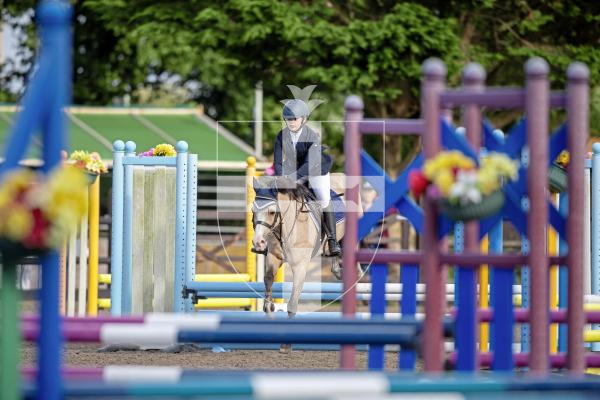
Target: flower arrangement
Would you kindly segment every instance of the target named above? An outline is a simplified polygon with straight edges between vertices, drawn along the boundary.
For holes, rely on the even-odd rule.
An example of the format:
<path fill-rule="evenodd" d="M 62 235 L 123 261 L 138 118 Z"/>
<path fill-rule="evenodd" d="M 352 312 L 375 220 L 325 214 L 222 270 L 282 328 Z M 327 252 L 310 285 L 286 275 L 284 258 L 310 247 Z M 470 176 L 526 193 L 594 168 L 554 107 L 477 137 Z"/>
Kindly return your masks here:
<path fill-rule="evenodd" d="M 458 151 L 444 151 L 426 162 L 422 170 L 413 170 L 409 175 L 409 186 L 413 194 L 418 197 L 424 193 L 439 201 L 443 208 L 450 212 L 449 207 L 470 207 L 484 203 L 488 198 L 494 198 L 497 204 L 489 213 L 496 212 L 498 207 L 502 207 L 504 197 L 499 189 L 507 179 L 516 180 L 518 172 L 518 163 L 503 154 L 493 152 L 482 158 L 478 168 L 475 161 Z"/>
<path fill-rule="evenodd" d="M 27 169 L 20 169 L 9 172 L 5 175 L 0 183 L 0 239 L 4 259 L 24 256 L 27 252 L 38 253 L 60 246 L 86 213 L 87 179 L 84 173 L 78 167 L 66 166 L 54 170 L 46 177 Z"/>
<path fill-rule="evenodd" d="M 570 159 L 570 155 L 567 150 L 563 150 L 557 157 L 552 164 L 549 169 L 548 174 L 548 183 L 550 191 L 554 193 L 559 193 L 563 192 L 567 189 L 568 183 L 568 179 L 567 175 L 566 168 L 569 164 Z"/>
<path fill-rule="evenodd" d="M 565 168 L 568 166 L 570 159 L 570 155 L 568 151 L 567 150 L 563 150 L 558 156 L 555 161 L 555 164 L 559 165 L 560 167 Z"/>
<path fill-rule="evenodd" d="M 72 152 L 68 159 L 68 163 L 72 164 L 79 168 L 91 173 L 98 175 L 107 172 L 107 168 L 105 164 L 102 160 L 100 156 L 97 152 L 90 152 L 80 150 Z"/>
<path fill-rule="evenodd" d="M 158 156 L 173 157 L 177 154 L 174 146 L 169 144 L 162 143 L 149 150 L 145 152 L 140 153 L 139 156 Z"/>

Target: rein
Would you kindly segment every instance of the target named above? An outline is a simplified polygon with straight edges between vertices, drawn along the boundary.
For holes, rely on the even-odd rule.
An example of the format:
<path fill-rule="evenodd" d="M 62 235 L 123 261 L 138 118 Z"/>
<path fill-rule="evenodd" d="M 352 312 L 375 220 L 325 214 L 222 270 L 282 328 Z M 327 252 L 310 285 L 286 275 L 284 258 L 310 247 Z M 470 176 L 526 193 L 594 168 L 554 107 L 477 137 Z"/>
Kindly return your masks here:
<path fill-rule="evenodd" d="M 258 225 L 260 225 L 265 226 L 268 230 L 269 228 L 269 233 L 273 235 L 278 241 L 281 241 L 281 231 L 282 221 L 281 214 L 282 213 L 278 212 L 275 214 L 275 218 L 272 224 L 268 224 L 268 223 L 261 220 L 256 221 L 254 224 L 254 229 Z"/>
<path fill-rule="evenodd" d="M 270 224 L 264 221 L 253 218 L 253 228 L 255 229 L 257 225 L 261 225 L 266 227 L 269 231 L 269 234 L 274 236 L 277 240 L 281 242 L 281 229 L 283 221 L 281 216 L 281 212 L 277 211 L 275 214 L 275 217 L 272 224 Z M 266 198 L 261 198 L 272 201 L 273 203 L 277 203 L 276 199 Z M 254 217 L 257 214 L 253 213 Z"/>

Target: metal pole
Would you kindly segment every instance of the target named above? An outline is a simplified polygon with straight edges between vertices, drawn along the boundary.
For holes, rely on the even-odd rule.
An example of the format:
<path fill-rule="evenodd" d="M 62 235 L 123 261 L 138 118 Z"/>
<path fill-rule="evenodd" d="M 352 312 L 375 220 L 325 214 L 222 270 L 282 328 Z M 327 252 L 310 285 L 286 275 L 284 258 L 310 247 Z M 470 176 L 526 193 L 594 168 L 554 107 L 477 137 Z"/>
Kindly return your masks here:
<path fill-rule="evenodd" d="M 197 211 L 198 181 L 197 177 L 198 173 L 198 154 L 188 154 L 188 160 L 187 167 L 188 171 L 186 211 L 186 226 L 185 233 L 186 237 L 185 246 L 185 283 L 190 282 L 194 280 L 196 272 L 196 257 L 197 235 Z M 186 298 L 184 301 L 185 312 L 194 312 L 194 305 L 190 298 Z"/>
<path fill-rule="evenodd" d="M 125 142 L 118 140 L 113 143 L 112 197 L 111 232 L 111 281 L 110 294 L 111 300 L 110 307 L 111 315 L 118 316 L 122 315 L 122 288 L 123 260 L 123 214 L 124 180 L 124 171 L 123 160 L 125 149 Z"/>
<path fill-rule="evenodd" d="M 474 371 L 477 366 L 477 335 L 476 312 L 477 305 L 476 298 L 476 269 L 458 266 L 456 270 L 460 280 L 459 303 L 457 315 L 457 326 L 461 335 L 457 335 L 458 356 L 457 361 L 457 369 L 463 371 Z M 478 105 L 473 104 L 463 107 L 463 124 L 466 130 L 466 139 L 477 152 L 481 146 L 481 112 Z M 480 64 L 470 63 L 463 69 L 463 86 L 465 91 L 476 93 L 484 90 L 485 72 Z M 472 221 L 464 224 L 464 241 L 465 251 L 475 253 L 480 250 L 479 237 L 479 221 Z"/>
<path fill-rule="evenodd" d="M 98 274 L 99 252 L 99 225 L 100 203 L 100 175 L 89 188 L 89 198 L 90 200 L 88 212 L 89 224 L 89 262 L 88 283 L 87 314 L 90 316 L 96 316 L 98 312 Z"/>
<path fill-rule="evenodd" d="M 20 355 L 20 335 L 18 311 L 20 306 L 20 292 L 16 285 L 16 273 L 17 265 L 6 260 L 2 260 L 4 265 L 0 265 L 0 271 L 2 276 L 0 288 L 0 351 L 2 355 L 0 359 L 0 398 L 10 400 L 16 400 L 21 398 L 19 361 Z"/>
<path fill-rule="evenodd" d="M 246 194 L 247 199 L 246 203 L 247 207 L 246 212 L 246 258 L 247 272 L 250 282 L 257 282 L 257 255 L 251 251 L 252 247 L 252 242 L 254 238 L 254 230 L 252 218 L 252 205 L 255 199 L 255 193 L 253 187 L 253 181 L 256 174 L 256 159 L 253 157 L 248 157 L 246 160 L 247 165 L 246 170 Z M 252 311 L 257 311 L 257 299 L 252 299 Z"/>
<path fill-rule="evenodd" d="M 433 200 L 426 197 L 424 203 L 425 218 L 423 239 L 422 243 L 424 255 L 422 265 L 424 272 L 426 287 L 426 299 L 425 303 L 426 315 L 424 325 L 424 356 L 425 370 L 429 372 L 443 371 L 443 363 L 444 341 L 442 321 L 444 310 L 444 290 L 447 277 L 445 266 L 440 265 L 440 242 L 438 238 L 438 221 L 437 208 Z M 440 59 L 429 59 L 422 65 L 422 71 L 424 78 L 422 86 L 422 104 L 425 127 L 423 138 L 423 145 L 425 159 L 433 158 L 441 149 L 440 126 L 440 106 L 439 97 L 444 88 L 446 73 L 446 67 Z"/>
<path fill-rule="evenodd" d="M 133 165 L 125 164 L 123 168 L 124 172 L 123 181 L 123 245 L 122 274 L 121 311 L 123 315 L 130 315 L 132 311 L 132 290 L 133 284 L 132 280 L 133 258 L 133 237 Z M 132 141 L 125 142 L 125 149 L 124 158 L 135 157 L 136 144 Z"/>
<path fill-rule="evenodd" d="M 263 92 L 262 81 L 260 81 L 256 84 L 255 91 L 255 112 L 254 119 L 255 123 L 254 127 L 255 131 L 254 133 L 255 143 L 255 153 L 257 158 L 260 159 L 263 157 L 263 144 L 262 146 L 263 138 Z"/>
<path fill-rule="evenodd" d="M 360 152 L 361 146 L 361 134 L 359 130 L 359 122 L 363 117 L 364 104 L 358 96 L 350 96 L 345 103 L 345 134 L 344 151 L 346 156 L 345 161 L 346 185 L 345 193 L 346 205 L 344 247 L 347 251 L 343 252 L 343 287 L 345 295 L 342 300 L 342 312 L 345 317 L 354 317 L 356 310 L 356 293 L 355 284 L 357 280 L 356 261 L 356 255 L 355 250 L 358 244 L 359 185 L 361 172 Z M 356 369 L 355 360 L 355 347 L 351 345 L 343 345 L 341 352 L 340 361 L 342 369 L 352 370 Z"/>
<path fill-rule="evenodd" d="M 582 239 L 584 235 L 584 176 L 586 143 L 588 136 L 589 118 L 588 113 L 589 90 L 588 86 L 589 72 L 588 67 L 581 63 L 574 63 L 569 66 L 567 73 L 568 80 L 567 93 L 567 110 L 568 128 L 567 145 L 570 155 L 568 170 L 569 184 L 568 188 L 569 202 L 569 210 L 566 231 L 568 251 L 567 259 L 568 277 L 568 302 L 567 315 L 568 325 L 567 364 L 572 374 L 583 375 L 585 367 L 583 341 L 584 314 L 583 309 L 583 254 L 584 248 Z"/>
<path fill-rule="evenodd" d="M 174 281 L 175 283 L 173 297 L 173 312 L 182 313 L 186 311 L 186 299 L 182 296 L 183 289 L 186 284 L 186 270 L 185 266 L 186 256 L 186 222 L 188 179 L 187 173 L 188 163 L 188 144 L 184 141 L 179 141 L 176 146 L 177 155 L 176 166 L 176 210 L 175 233 L 175 276 Z"/>
<path fill-rule="evenodd" d="M 45 51 L 49 52 L 53 58 L 44 60 L 51 62 L 50 80 L 45 82 L 45 94 L 39 99 L 47 99 L 49 94 L 52 99 L 50 107 L 46 106 L 46 119 L 42 120 L 43 144 L 42 150 L 44 162 L 42 170 L 46 175 L 61 163 L 61 152 L 68 141 L 68 125 L 62 109 L 71 102 L 71 45 L 72 41 L 70 23 L 72 15 L 72 10 L 68 2 L 56 1 L 43 1 L 39 9 L 39 18 Z M 59 268 L 60 258 L 57 250 L 53 250 L 42 257 L 42 288 L 40 293 L 41 311 L 41 328 L 38 353 L 38 397 L 50 400 L 62 398 L 63 387 L 60 372 L 62 339 L 58 300 L 59 294 Z"/>
<path fill-rule="evenodd" d="M 600 207 L 595 206 L 600 204 L 600 144 L 595 142 L 592 148 L 593 152 L 592 156 L 591 185 L 591 234 L 592 238 L 591 243 L 591 293 L 595 295 L 600 295 Z M 600 324 L 594 324 L 592 329 L 600 329 Z M 592 349 L 598 350 L 598 344 L 592 344 Z"/>
<path fill-rule="evenodd" d="M 546 238 L 548 222 L 547 185 L 548 151 L 549 111 L 549 84 L 547 79 L 549 68 L 545 60 L 538 58 L 532 58 L 527 62 L 525 69 L 527 76 L 526 93 L 527 139 L 530 153 L 527 184 L 530 206 L 527 232 L 529 243 L 528 265 L 530 269 L 531 281 L 530 315 L 531 339 L 530 367 L 533 373 L 547 374 L 549 367 L 549 283 L 548 256 L 546 246 Z"/>

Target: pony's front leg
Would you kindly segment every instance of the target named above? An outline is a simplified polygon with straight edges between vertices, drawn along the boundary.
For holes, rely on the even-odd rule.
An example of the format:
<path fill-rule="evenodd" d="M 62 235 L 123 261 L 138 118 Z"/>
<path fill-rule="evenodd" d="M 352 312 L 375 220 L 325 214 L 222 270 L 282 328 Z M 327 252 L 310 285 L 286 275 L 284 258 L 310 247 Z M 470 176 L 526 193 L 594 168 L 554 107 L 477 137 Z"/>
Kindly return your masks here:
<path fill-rule="evenodd" d="M 307 263 L 298 263 L 292 268 L 293 278 L 293 282 L 292 293 L 288 302 L 287 306 L 288 314 L 288 318 L 295 318 L 297 311 L 301 293 L 303 289 L 304 284 L 308 265 Z M 292 344 L 281 344 L 280 349 L 280 353 L 287 354 L 291 352 L 292 348 Z"/>
<path fill-rule="evenodd" d="M 264 278 L 265 290 L 265 295 L 263 307 L 263 311 L 268 315 L 269 315 L 275 310 L 275 306 L 273 301 L 272 292 L 272 287 L 274 280 L 275 275 L 281 263 L 282 262 L 270 254 L 268 254 L 266 258 L 266 262 Z"/>

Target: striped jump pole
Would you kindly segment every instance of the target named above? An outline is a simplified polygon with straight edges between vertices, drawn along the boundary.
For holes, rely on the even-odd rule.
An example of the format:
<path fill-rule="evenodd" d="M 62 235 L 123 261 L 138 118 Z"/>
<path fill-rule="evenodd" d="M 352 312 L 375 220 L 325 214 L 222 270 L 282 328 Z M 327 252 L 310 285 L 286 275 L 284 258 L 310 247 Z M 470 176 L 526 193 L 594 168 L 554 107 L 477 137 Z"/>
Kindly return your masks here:
<path fill-rule="evenodd" d="M 66 383 L 65 392 L 66 397 L 136 398 L 156 396 L 160 394 L 167 397 L 239 398 L 250 399 L 278 399 L 290 397 L 291 392 L 295 398 L 312 399 L 326 399 L 335 398 L 394 399 L 435 397 L 442 399 L 478 399 L 522 396 L 531 393 L 549 400 L 563 399 L 566 392 L 571 400 L 584 400 L 594 396 L 600 389 L 600 382 L 591 378 L 556 377 L 552 380 L 536 377 L 497 376 L 491 379 L 487 376 L 435 376 L 408 376 L 404 374 L 377 372 L 356 372 L 348 373 L 336 371 L 302 372 L 276 371 L 245 372 L 188 370 L 175 366 L 134 367 L 130 366 L 110 366 L 98 371 L 93 369 L 85 371 L 92 376 L 101 376 L 101 380 L 87 382 L 71 381 Z M 28 398 L 34 397 L 38 390 L 33 386 L 26 386 L 23 394 Z"/>
<path fill-rule="evenodd" d="M 271 319 L 224 318 L 217 314 L 193 315 L 154 314 L 146 317 L 143 324 L 138 321 L 121 323 L 68 322 L 61 331 L 67 340 L 87 342 L 99 342 L 106 345 L 137 345 L 151 347 L 162 347 L 180 343 L 202 342 L 207 343 L 290 343 L 335 344 L 397 344 L 407 347 L 415 347 L 420 324 L 414 319 L 408 320 L 373 320 L 305 318 L 295 320 Z M 26 322 L 23 326 L 24 337 L 29 341 L 38 336 L 39 325 L 34 322 Z"/>

